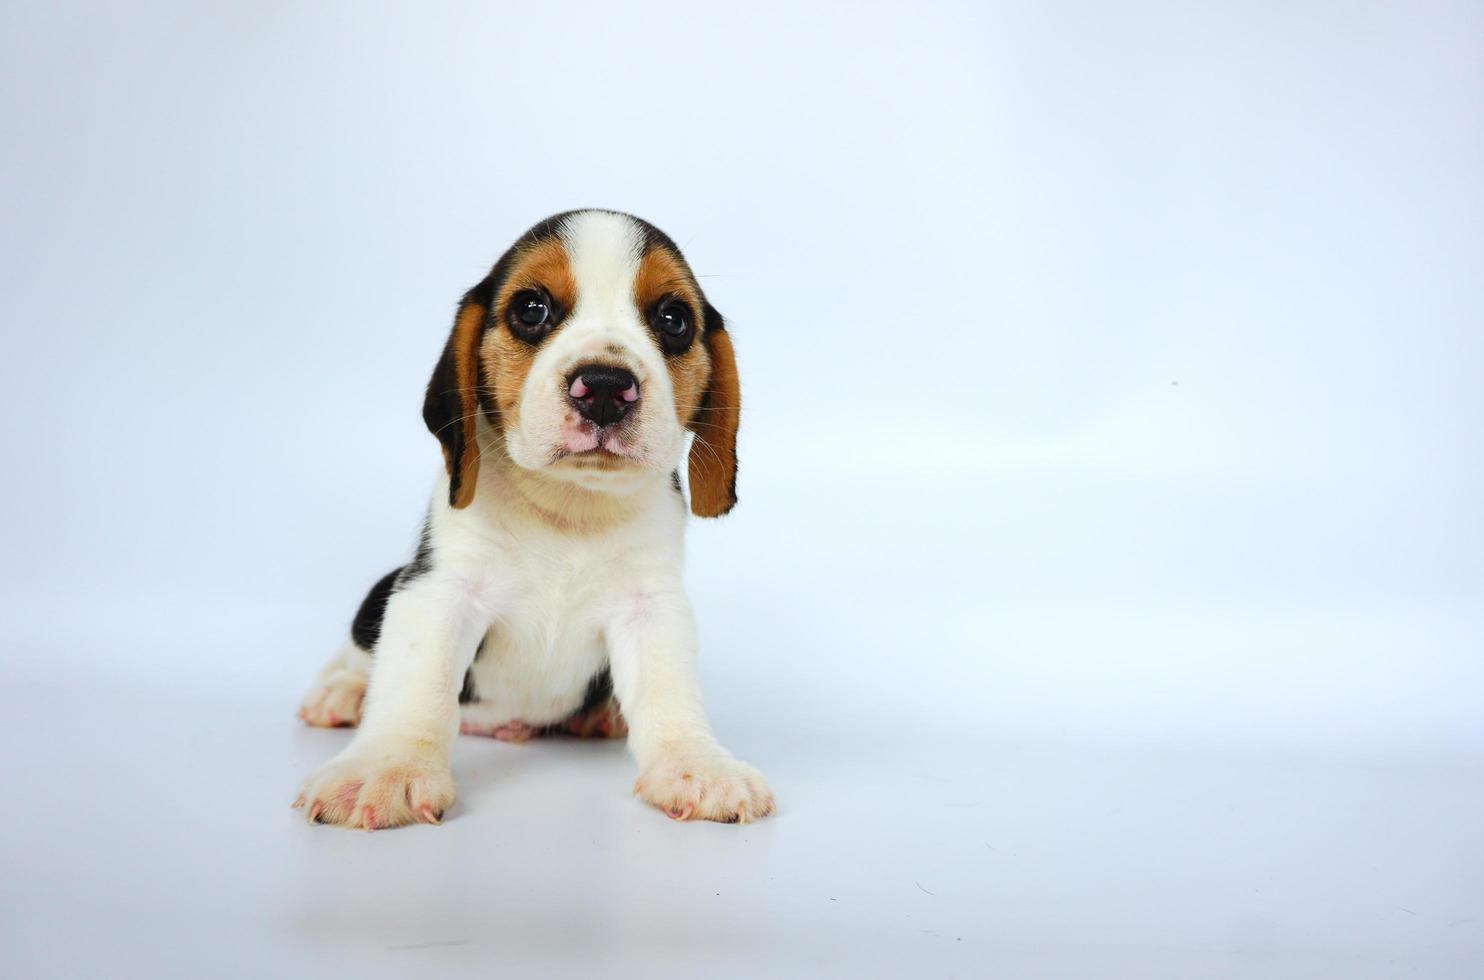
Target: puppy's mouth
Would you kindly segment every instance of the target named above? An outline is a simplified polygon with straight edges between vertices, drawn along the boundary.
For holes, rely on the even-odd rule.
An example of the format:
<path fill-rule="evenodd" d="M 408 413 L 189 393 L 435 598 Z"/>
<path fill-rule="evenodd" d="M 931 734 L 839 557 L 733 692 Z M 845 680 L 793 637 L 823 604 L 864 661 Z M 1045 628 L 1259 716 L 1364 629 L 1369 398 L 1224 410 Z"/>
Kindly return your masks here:
<path fill-rule="evenodd" d="M 561 445 L 557 447 L 556 460 L 566 459 L 616 463 L 621 461 L 634 462 L 635 450 L 626 433 L 614 426 L 598 426 L 585 421 L 567 429 Z"/>

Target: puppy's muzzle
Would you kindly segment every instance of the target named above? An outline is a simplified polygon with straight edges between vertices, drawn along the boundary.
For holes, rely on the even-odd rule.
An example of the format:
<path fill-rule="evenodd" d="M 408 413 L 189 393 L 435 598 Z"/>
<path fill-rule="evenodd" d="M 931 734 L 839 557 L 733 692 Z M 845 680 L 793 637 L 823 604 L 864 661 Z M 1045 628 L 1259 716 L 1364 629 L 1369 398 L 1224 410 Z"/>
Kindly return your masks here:
<path fill-rule="evenodd" d="M 610 425 L 622 419 L 638 402 L 640 394 L 637 380 L 631 372 L 622 368 L 600 365 L 586 365 L 577 369 L 569 379 L 568 398 L 581 416 L 599 426 Z"/>

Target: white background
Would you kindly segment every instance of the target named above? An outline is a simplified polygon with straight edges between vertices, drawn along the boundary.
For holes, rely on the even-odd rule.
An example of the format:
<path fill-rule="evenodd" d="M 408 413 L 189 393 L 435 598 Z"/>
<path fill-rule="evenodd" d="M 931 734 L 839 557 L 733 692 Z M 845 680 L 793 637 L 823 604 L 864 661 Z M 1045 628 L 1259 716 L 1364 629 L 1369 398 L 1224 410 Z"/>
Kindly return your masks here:
<path fill-rule="evenodd" d="M 0 741 L 6 789 L 0 828 L 0 971 L 10 976 L 323 974 L 709 975 L 1477 977 L 1484 974 L 1484 466 L 1484 9 L 1475 4 L 582 5 L 86 5 L 10 2 L 0 12 L 0 282 L 3 286 Z M 349 736 L 297 728 L 292 711 L 372 580 L 407 558 L 440 456 L 418 410 L 457 298 L 525 227 L 548 213 L 586 204 L 633 211 L 674 235 L 732 325 L 745 387 L 740 507 L 724 521 L 692 526 L 689 557 L 709 705 L 725 742 L 773 778 L 781 814 L 752 828 L 674 825 L 627 796 L 632 768 L 618 745 L 460 741 L 454 761 L 463 796 L 445 826 L 365 836 L 308 827 L 287 807 L 301 778 Z"/>

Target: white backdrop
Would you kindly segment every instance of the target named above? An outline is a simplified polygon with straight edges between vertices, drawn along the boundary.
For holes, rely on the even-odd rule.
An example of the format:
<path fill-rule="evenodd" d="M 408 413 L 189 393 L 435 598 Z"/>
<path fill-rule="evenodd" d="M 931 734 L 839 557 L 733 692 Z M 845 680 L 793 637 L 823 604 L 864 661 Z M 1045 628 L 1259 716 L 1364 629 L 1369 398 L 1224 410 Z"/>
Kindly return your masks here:
<path fill-rule="evenodd" d="M 190 794 L 207 854 L 223 797 L 236 793 L 234 834 L 273 833 L 258 870 L 322 860 L 325 834 L 282 823 L 297 780 L 342 737 L 293 730 L 292 706 L 372 581 L 407 556 L 439 457 L 418 406 L 457 299 L 522 229 L 550 212 L 591 204 L 636 212 L 675 236 L 733 327 L 746 401 L 737 512 L 691 532 L 690 575 L 702 624 L 707 693 L 726 740 L 775 777 L 784 815 L 759 831 L 778 849 L 859 832 L 848 863 L 887 861 L 894 827 L 960 887 L 922 917 L 954 907 L 956 943 L 930 954 L 890 900 L 837 925 L 895 945 L 875 966 L 1078 974 L 1072 947 L 1094 950 L 1102 972 L 1374 975 L 1382 962 L 1440 977 L 1484 971 L 1484 713 L 1484 479 L 1478 430 L 1484 419 L 1484 8 L 1477 5 L 868 4 L 746 5 L 102 5 L 10 3 L 0 13 L 0 261 L 6 352 L 0 359 L 3 664 L 11 783 L 35 787 L 3 842 L 12 954 L 38 976 L 83 896 L 136 887 L 139 869 L 109 855 L 172 855 L 170 790 Z M 933 851 L 936 830 L 910 822 L 935 777 L 981 802 L 950 813 L 971 836 L 1017 804 L 991 772 L 1038 771 L 1045 750 L 1075 788 L 1110 754 L 1155 781 L 1136 828 L 1202 826 L 1177 800 L 1247 780 L 1238 797 L 1293 801 L 1274 784 L 1353 786 L 1313 797 L 1306 832 L 1271 811 L 1214 838 L 1146 837 L 1139 868 L 1225 857 L 1191 883 L 1141 881 L 1173 909 L 1209 897 L 1212 914 L 1177 937 L 1128 914 L 1129 896 L 1065 863 L 1057 907 L 1040 913 L 992 889 L 1009 872 Z M 771 937 L 772 967 L 801 967 L 833 928 L 795 908 L 800 934 L 783 941 L 745 914 L 727 919 L 711 967 L 757 965 L 723 939 Z M 1322 865 L 1286 911 L 1232 883 L 1258 853 Z M 1076 850 L 1065 812 L 1103 806 L 1067 787 L 1025 831 L 1051 854 Z M 140 971 L 160 966 L 136 939 L 190 921 L 145 904 L 117 940 Z M 267 888 L 234 936 L 257 951 L 284 946 Z M 605 754 L 602 774 L 567 773 L 551 792 L 624 790 L 625 762 Z M 706 945 L 656 941 L 613 963 L 689 965 Z M 87 841 L 91 858 L 51 886 L 20 886 Z M 874 782 L 854 795 L 820 791 L 848 757 Z M 1341 851 L 1322 846 L 1357 815 L 1352 790 L 1379 808 Z M 749 910 L 791 901 L 769 877 L 746 890 Z M 164 879 L 214 909 L 212 883 Z M 296 947 L 353 955 L 310 928 Z M 100 810 L 117 834 L 91 837 Z M 534 952 L 524 969 L 560 969 Z"/>

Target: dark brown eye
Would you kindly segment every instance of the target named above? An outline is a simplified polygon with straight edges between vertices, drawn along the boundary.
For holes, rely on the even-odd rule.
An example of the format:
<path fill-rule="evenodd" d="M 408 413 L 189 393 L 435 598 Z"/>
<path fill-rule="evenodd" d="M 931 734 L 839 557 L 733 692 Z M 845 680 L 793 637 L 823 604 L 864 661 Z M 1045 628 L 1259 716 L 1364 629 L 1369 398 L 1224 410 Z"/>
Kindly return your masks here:
<path fill-rule="evenodd" d="M 538 340 L 550 331 L 553 319 L 551 302 L 544 292 L 537 290 L 523 290 L 513 295 L 508 308 L 508 317 L 512 332 L 522 339 L 531 342 Z"/>
<path fill-rule="evenodd" d="M 657 332 L 663 348 L 668 352 L 675 353 L 681 352 L 690 344 L 692 329 L 692 318 L 689 308 L 682 302 L 675 300 L 664 300 L 656 307 L 651 318 L 652 327 Z"/>

